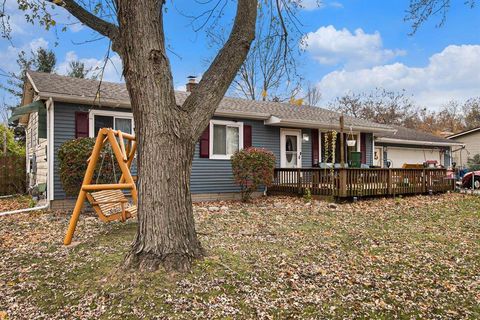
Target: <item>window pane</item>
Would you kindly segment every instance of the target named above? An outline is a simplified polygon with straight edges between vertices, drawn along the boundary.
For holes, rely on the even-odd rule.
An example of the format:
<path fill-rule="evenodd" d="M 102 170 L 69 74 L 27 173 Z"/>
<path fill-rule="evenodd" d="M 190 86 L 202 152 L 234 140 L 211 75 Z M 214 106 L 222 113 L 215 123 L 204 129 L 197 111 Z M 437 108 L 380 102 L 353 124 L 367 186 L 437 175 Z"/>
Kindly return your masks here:
<path fill-rule="evenodd" d="M 131 134 L 132 132 L 132 123 L 131 119 L 117 118 L 115 118 L 115 129 L 127 133 Z"/>
<path fill-rule="evenodd" d="M 224 155 L 226 154 L 226 126 L 224 125 L 214 125 L 213 128 L 213 154 Z"/>
<path fill-rule="evenodd" d="M 290 168 L 294 168 L 297 167 L 298 148 L 297 147 L 297 136 L 293 135 L 286 135 L 285 140 L 285 149 L 286 163 L 286 167 Z"/>
<path fill-rule="evenodd" d="M 227 154 L 230 155 L 234 153 L 239 150 L 239 128 L 237 127 L 227 127 Z"/>
<path fill-rule="evenodd" d="M 100 116 L 96 115 L 94 118 L 94 135 L 96 136 L 101 128 L 113 128 L 114 126 L 114 118 L 110 116 Z"/>

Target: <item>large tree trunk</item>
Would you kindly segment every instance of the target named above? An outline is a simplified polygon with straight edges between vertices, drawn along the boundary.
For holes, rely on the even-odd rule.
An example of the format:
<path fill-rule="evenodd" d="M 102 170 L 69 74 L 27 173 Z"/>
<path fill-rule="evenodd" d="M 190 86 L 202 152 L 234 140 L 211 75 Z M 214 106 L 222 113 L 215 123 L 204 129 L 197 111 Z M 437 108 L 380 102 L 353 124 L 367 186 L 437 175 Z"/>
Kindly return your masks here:
<path fill-rule="evenodd" d="M 120 28 L 120 37 L 125 45 L 122 53 L 124 72 L 133 110 L 138 147 L 138 231 L 131 250 L 126 259 L 127 265 L 155 271 L 161 263 L 168 270 L 187 270 L 193 259 L 202 256 L 202 248 L 196 236 L 189 185 L 191 168 L 195 143 L 193 139 L 189 114 L 182 112 L 176 104 L 169 62 L 165 52 L 161 6 L 160 2 L 147 2 L 141 5 L 135 4 L 131 1 L 124 1 L 119 11 L 121 19 Z"/>
<path fill-rule="evenodd" d="M 131 100 L 138 146 L 138 230 L 132 247 L 126 258 L 126 266 L 148 270 L 156 270 L 161 264 L 168 270 L 184 271 L 189 269 L 193 260 L 203 255 L 202 247 L 196 236 L 190 190 L 190 176 L 195 143 L 211 117 L 246 56 L 254 36 L 256 13 L 256 0 L 240 0 L 237 9 L 243 11 L 242 17 L 237 16 L 230 40 L 216 58 L 196 89 L 182 106 L 178 106 L 175 100 L 171 70 L 165 49 L 165 45 L 162 16 L 163 1 L 145 1 L 140 5 L 133 1 L 119 1 L 118 11 L 119 23 L 118 35 L 112 46 L 122 57 L 125 78 Z"/>

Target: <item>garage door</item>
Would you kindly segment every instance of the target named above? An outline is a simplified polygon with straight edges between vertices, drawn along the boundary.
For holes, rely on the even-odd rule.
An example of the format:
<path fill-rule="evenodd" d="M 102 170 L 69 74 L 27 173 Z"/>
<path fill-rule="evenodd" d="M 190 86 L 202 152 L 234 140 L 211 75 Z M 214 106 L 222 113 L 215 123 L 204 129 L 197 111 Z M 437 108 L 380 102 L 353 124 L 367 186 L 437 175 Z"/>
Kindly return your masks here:
<path fill-rule="evenodd" d="M 438 149 L 422 149 L 406 148 L 388 147 L 387 154 L 387 159 L 392 161 L 392 168 L 401 168 L 405 163 L 412 164 L 422 164 L 428 160 L 436 160 L 440 164 L 444 162 L 441 161 L 440 152 Z"/>

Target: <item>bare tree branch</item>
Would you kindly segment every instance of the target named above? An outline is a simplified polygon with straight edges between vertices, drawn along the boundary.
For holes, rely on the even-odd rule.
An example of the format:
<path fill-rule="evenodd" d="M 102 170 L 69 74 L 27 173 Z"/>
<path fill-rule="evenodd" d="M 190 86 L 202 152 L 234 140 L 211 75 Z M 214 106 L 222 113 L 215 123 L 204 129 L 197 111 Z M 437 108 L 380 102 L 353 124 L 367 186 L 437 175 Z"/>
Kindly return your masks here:
<path fill-rule="evenodd" d="M 191 112 L 192 126 L 192 139 L 196 141 L 203 131 L 214 112 L 237 73 L 238 67 L 242 64 L 248 53 L 251 43 L 255 37 L 255 26 L 257 14 L 257 0 L 239 0 L 237 6 L 237 12 L 234 24 L 228 40 L 219 52 L 209 68 L 204 74 L 201 81 L 185 101 L 182 107 L 183 111 Z"/>
<path fill-rule="evenodd" d="M 449 11 L 451 4 L 451 0 L 410 0 L 410 4 L 405 18 L 404 20 L 412 23 L 412 30 L 410 34 L 415 34 L 422 24 L 426 22 L 430 17 L 436 16 L 440 16 L 440 20 L 436 27 L 442 27 L 446 20 L 448 11 Z M 476 0 L 465 0 L 463 3 L 471 8 L 475 7 Z"/>
<path fill-rule="evenodd" d="M 111 23 L 104 20 L 89 12 L 76 2 L 72 0 L 47 0 L 64 8 L 71 14 L 80 21 L 92 29 L 96 31 L 112 40 L 113 43 L 115 43 L 118 36 L 118 27 Z"/>

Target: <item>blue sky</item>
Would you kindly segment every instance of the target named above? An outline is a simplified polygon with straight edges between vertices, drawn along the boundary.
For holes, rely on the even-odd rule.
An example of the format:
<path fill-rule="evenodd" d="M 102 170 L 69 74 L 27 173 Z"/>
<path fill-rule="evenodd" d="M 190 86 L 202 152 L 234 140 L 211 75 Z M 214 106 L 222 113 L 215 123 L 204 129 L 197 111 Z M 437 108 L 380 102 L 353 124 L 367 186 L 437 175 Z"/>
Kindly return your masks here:
<path fill-rule="evenodd" d="M 409 1 L 352 0 L 322 1 L 320 7 L 316 6 L 316 0 L 304 0 L 305 9 L 300 11 L 299 17 L 302 22 L 302 31 L 308 34 L 308 46 L 300 59 L 300 72 L 308 82 L 319 87 L 323 96 L 320 105 L 325 105 L 337 96 L 349 92 L 364 92 L 380 87 L 395 90 L 405 89 L 420 104 L 435 110 L 450 99 L 464 100 L 470 97 L 480 96 L 480 8 L 469 9 L 460 1 L 452 6 L 444 27 L 436 28 L 439 18 L 431 18 L 414 36 L 409 36 L 410 25 L 403 20 Z M 109 43 L 105 40 L 86 42 L 97 37 L 92 31 L 71 19 L 66 13 L 59 10 L 56 19 L 60 26 L 67 25 L 67 32 L 44 31 L 41 27 L 27 24 L 12 0 L 7 0 L 7 7 L 12 15 L 12 42 L 0 39 L 0 68 L 5 71 L 14 71 L 16 56 L 19 50 L 28 50 L 42 45 L 54 50 L 57 55 L 57 73 L 65 73 L 67 62 L 73 59 L 80 59 L 90 66 L 101 65 Z M 207 45 L 204 31 L 194 32 L 188 18 L 178 12 L 193 15 L 199 11 L 198 4 L 192 5 L 191 1 L 169 1 L 165 20 L 168 44 L 175 54 L 170 53 L 175 85 L 178 89 L 182 89 L 188 75 L 201 75 L 206 68 L 205 59 L 215 54 Z M 111 81 L 120 81 L 121 63 L 118 56 L 112 55 L 112 63 L 107 67 L 105 77 Z M 233 5 L 227 13 L 232 13 Z"/>

